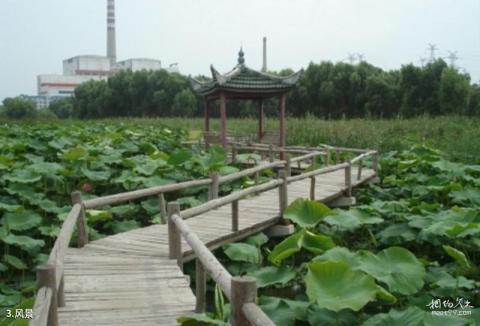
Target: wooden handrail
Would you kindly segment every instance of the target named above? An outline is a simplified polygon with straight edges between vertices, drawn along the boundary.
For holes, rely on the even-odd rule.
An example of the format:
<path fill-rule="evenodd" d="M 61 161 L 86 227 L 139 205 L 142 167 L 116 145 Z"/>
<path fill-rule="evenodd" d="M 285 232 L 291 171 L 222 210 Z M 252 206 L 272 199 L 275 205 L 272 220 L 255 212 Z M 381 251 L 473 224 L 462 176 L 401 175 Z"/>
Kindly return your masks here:
<path fill-rule="evenodd" d="M 50 288 L 44 286 L 38 289 L 33 310 L 33 317 L 29 324 L 31 326 L 47 326 L 48 318 L 48 313 L 50 309 L 51 301 L 53 293 Z"/>
<path fill-rule="evenodd" d="M 181 212 L 184 219 L 188 219 L 209 211 L 231 203 L 234 201 L 239 200 L 246 196 L 265 191 L 278 187 L 279 185 L 283 183 L 283 180 L 273 180 L 266 183 L 251 187 L 241 191 L 234 192 L 226 196 L 219 198 L 211 200 L 201 205 L 187 209 Z"/>
<path fill-rule="evenodd" d="M 369 151 L 367 152 L 366 152 L 362 154 L 357 156 L 351 160 L 352 165 L 353 164 L 364 159 L 365 158 L 374 154 L 377 151 Z"/>
<path fill-rule="evenodd" d="M 250 323 L 254 326 L 275 326 L 275 325 L 271 319 L 263 312 L 257 304 L 253 302 L 248 302 L 250 303 L 245 303 L 242 308 L 242 310 L 245 315 Z"/>
<path fill-rule="evenodd" d="M 336 165 L 325 167 L 312 171 L 307 172 L 299 175 L 293 176 L 288 177 L 287 179 L 289 183 L 305 179 L 310 177 L 335 171 L 343 169 L 345 169 L 348 164 L 346 163 L 342 163 Z"/>
<path fill-rule="evenodd" d="M 234 173 L 219 177 L 219 181 L 220 183 L 224 183 L 232 181 L 243 177 L 252 175 L 263 170 L 277 167 L 281 167 L 285 165 L 287 161 L 277 161 L 275 162 L 258 165 L 252 168 L 246 169 L 239 172 Z"/>
<path fill-rule="evenodd" d="M 359 149 L 355 148 L 337 147 L 324 144 L 321 144 L 322 147 L 326 148 L 340 152 L 344 152 L 361 153 L 365 153 L 371 151 L 370 149 Z"/>
<path fill-rule="evenodd" d="M 84 205 L 86 209 L 99 208 L 97 207 L 120 203 L 145 197 L 156 195 L 163 193 L 181 190 L 186 189 L 191 187 L 207 185 L 211 183 L 211 179 L 207 178 L 208 179 L 195 180 L 159 186 L 143 189 L 127 192 L 111 195 L 96 198 L 84 201 Z"/>
<path fill-rule="evenodd" d="M 170 217 L 174 224 L 195 253 L 198 260 L 202 263 L 203 267 L 220 287 L 229 300 L 231 297 L 231 275 L 223 266 L 206 246 L 190 228 L 180 215 L 176 214 Z"/>
<path fill-rule="evenodd" d="M 291 162 L 303 161 L 304 160 L 311 158 L 313 158 L 320 155 L 325 155 L 326 153 L 324 152 L 316 151 L 304 155 L 291 158 Z"/>
<path fill-rule="evenodd" d="M 37 272 L 38 290 L 36 296 L 35 304 L 33 311 L 35 318 L 31 321 L 30 325 L 46 325 L 48 320 L 58 320 L 57 316 L 51 316 L 57 312 L 56 306 L 64 306 L 63 271 L 63 265 L 64 257 L 72 236 L 75 225 L 83 209 L 81 204 L 74 204 L 62 225 L 62 227 L 51 251 L 46 265 L 38 267 Z"/>

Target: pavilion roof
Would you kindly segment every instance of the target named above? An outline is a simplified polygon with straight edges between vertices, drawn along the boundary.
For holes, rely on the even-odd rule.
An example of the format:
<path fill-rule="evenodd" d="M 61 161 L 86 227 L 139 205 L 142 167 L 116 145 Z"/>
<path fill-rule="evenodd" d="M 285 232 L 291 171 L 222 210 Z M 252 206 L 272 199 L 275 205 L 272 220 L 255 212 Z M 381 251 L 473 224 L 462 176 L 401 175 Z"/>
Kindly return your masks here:
<path fill-rule="evenodd" d="M 200 94 L 206 96 L 221 90 L 233 92 L 262 93 L 276 93 L 285 92 L 293 88 L 303 73 L 303 69 L 289 76 L 277 76 L 254 70 L 246 66 L 242 48 L 239 53 L 238 63 L 230 72 L 223 74 L 219 73 L 212 65 L 211 68 L 212 78 L 206 81 L 199 81 L 195 79 L 191 80 L 193 89 Z"/>

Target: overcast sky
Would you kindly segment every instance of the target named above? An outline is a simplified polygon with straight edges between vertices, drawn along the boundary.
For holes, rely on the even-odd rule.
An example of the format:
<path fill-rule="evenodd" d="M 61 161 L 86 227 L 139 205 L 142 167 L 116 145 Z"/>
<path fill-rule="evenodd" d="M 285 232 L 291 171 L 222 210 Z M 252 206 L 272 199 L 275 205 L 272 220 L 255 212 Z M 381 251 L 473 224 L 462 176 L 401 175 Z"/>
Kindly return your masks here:
<path fill-rule="evenodd" d="M 117 55 L 119 60 L 135 57 L 159 58 L 164 66 L 177 61 L 182 74 L 208 74 L 210 63 L 222 72 L 229 70 L 235 65 L 240 44 L 244 47 L 246 64 L 253 68 L 261 68 L 262 36 L 268 37 L 268 69 L 275 70 L 289 67 L 295 69 L 307 66 L 310 61 L 319 62 L 323 60 L 339 61 L 345 59 L 349 53 L 362 53 L 369 62 L 384 68 L 397 68 L 409 62 L 420 63 L 419 57 L 428 57 L 427 44 L 434 43 L 439 47 L 438 56 L 447 56 L 449 51 L 457 51 L 459 58 L 457 65 L 467 70 L 475 81 L 480 81 L 480 0 L 242 0 L 116 0 L 117 34 Z M 81 54 L 106 54 L 106 0 L 0 0 L 0 7 L 0 98 L 22 94 L 36 94 L 36 78 L 37 74 L 62 73 L 62 59 Z"/>

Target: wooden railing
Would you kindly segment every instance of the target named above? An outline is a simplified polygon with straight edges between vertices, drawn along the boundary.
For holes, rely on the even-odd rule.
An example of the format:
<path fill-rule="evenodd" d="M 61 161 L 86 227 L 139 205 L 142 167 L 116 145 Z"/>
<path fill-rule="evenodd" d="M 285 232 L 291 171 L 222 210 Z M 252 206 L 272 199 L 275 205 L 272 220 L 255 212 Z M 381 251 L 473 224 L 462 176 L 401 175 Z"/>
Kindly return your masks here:
<path fill-rule="evenodd" d="M 279 178 L 268 182 L 235 192 L 221 198 L 213 199 L 204 204 L 182 211 L 178 203 L 168 203 L 168 212 L 169 258 L 176 260 L 179 267 L 183 270 L 183 257 L 181 245 L 182 236 L 192 249 L 196 257 L 196 311 L 201 312 L 205 311 L 206 293 L 206 274 L 208 273 L 229 300 L 231 304 L 231 325 L 255 325 L 262 326 L 275 325 L 263 311 L 256 305 L 257 295 L 256 279 L 249 277 L 233 277 L 216 258 L 208 248 L 189 227 L 185 220 L 226 205 L 232 205 L 231 218 L 232 232 L 238 231 L 238 226 L 240 217 L 239 206 L 239 201 L 250 195 L 267 191 L 275 188 L 279 188 L 279 213 L 277 218 L 281 219 L 282 214 L 287 205 L 287 182 L 286 171 L 282 169 L 279 173 Z"/>
<path fill-rule="evenodd" d="M 197 291 L 196 311 L 205 310 L 205 273 L 208 272 L 232 303 L 232 324 L 237 325 L 275 325 L 255 303 L 257 293 L 255 279 L 232 277 L 209 250 L 189 228 L 184 219 L 191 218 L 228 204 L 232 205 L 232 232 L 238 231 L 240 214 L 238 202 L 247 196 L 278 188 L 279 192 L 279 221 L 288 203 L 288 184 L 308 178 L 311 180 L 310 197 L 315 199 L 315 179 L 318 175 L 345 169 L 345 193 L 350 197 L 352 188 L 352 165 L 357 164 L 357 179 L 361 179 L 363 163 L 368 157 L 372 157 L 372 168 L 376 173 L 378 166 L 378 151 L 348 149 L 331 147 L 315 148 L 313 153 L 298 148 L 282 149 L 274 149 L 270 146 L 266 149 L 272 153 L 294 153 L 303 155 L 260 165 L 231 174 L 222 176 L 215 172 L 211 173 L 209 178 L 153 187 L 86 200 L 82 200 L 79 192 L 72 193 L 73 206 L 63 224 L 58 237 L 54 244 L 46 264 L 37 268 L 37 291 L 33 318 L 29 325 L 38 326 L 58 326 L 58 307 L 65 306 L 63 268 L 64 258 L 76 224 L 77 230 L 77 246 L 82 247 L 88 244 L 85 211 L 89 209 L 126 202 L 152 196 L 158 196 L 162 217 L 168 217 L 169 255 L 171 259 L 176 259 L 179 266 L 183 267 L 181 244 L 181 237 L 185 238 L 196 255 Z M 163 194 L 196 186 L 209 186 L 209 201 L 201 205 L 181 211 L 177 203 L 167 203 Z M 328 166 L 331 151 L 341 152 L 348 151 L 360 154 L 351 160 L 331 166 L 324 167 L 293 176 L 291 174 L 291 163 L 311 160 L 314 168 L 316 156 L 323 156 Z M 219 198 L 219 185 L 251 175 L 255 175 L 256 185 Z M 259 182 L 259 173 L 267 169 L 278 169 L 278 178 L 261 184 Z"/>
<path fill-rule="evenodd" d="M 63 266 L 64 257 L 73 233 L 74 226 L 77 224 L 77 234 L 79 246 L 83 246 L 85 243 L 86 230 L 84 209 L 81 204 L 75 203 L 72 209 L 65 220 L 49 256 L 47 264 L 37 267 L 37 288 L 38 290 L 34 307 L 34 315 L 30 325 L 50 325 L 54 326 L 58 325 L 58 315 L 57 308 L 65 306 L 64 289 Z M 79 193 L 75 192 L 73 196 L 74 202 Z"/>

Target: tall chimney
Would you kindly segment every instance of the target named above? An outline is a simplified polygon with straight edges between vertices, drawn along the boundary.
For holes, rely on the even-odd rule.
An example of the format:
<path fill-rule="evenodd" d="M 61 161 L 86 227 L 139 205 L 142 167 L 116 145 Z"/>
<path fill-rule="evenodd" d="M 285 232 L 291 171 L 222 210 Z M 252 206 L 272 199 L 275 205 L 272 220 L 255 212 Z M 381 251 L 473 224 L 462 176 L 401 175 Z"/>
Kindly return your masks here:
<path fill-rule="evenodd" d="M 267 39 L 266 37 L 263 37 L 263 65 L 261 71 L 263 72 L 267 72 Z"/>
<path fill-rule="evenodd" d="M 107 56 L 110 60 L 111 69 L 113 69 L 116 62 L 116 42 L 115 19 L 115 0 L 107 0 Z"/>

